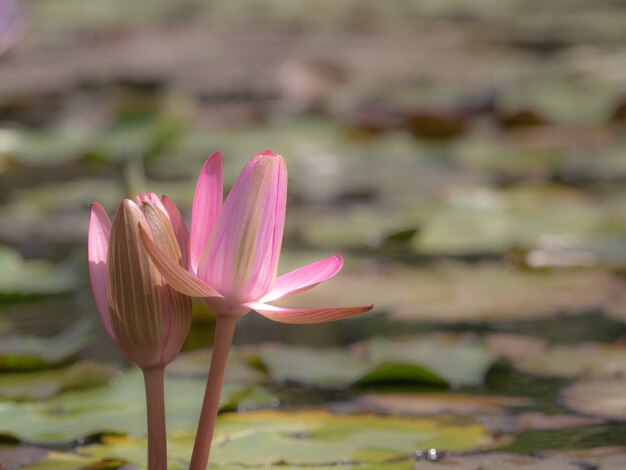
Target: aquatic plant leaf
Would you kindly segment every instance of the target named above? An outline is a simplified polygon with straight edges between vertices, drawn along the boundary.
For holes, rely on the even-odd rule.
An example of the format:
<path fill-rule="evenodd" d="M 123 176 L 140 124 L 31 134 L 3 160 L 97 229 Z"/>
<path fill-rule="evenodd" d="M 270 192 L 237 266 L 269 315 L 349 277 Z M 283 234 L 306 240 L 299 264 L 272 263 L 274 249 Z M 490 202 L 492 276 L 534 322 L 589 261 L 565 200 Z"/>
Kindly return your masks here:
<path fill-rule="evenodd" d="M 320 468 L 337 467 L 338 462 L 355 461 L 363 462 L 364 468 L 377 468 L 389 457 L 407 456 L 417 450 L 435 448 L 443 450 L 458 451 L 489 447 L 495 443 L 482 426 L 469 419 L 444 417 L 412 418 L 383 417 L 370 414 L 346 415 L 335 415 L 325 411 L 312 410 L 297 412 L 269 411 L 221 415 L 218 419 L 211 464 L 229 470 L 246 466 L 269 466 L 276 465 L 288 469 L 303 465 L 314 465 Z M 107 437 L 104 444 L 79 448 L 78 453 L 83 462 L 89 461 L 82 456 L 98 461 L 107 458 L 118 459 L 141 465 L 145 460 L 145 441 L 141 439 L 131 439 L 123 437 Z M 174 470 L 186 468 L 193 436 L 191 432 L 173 434 L 168 443 L 170 461 L 167 468 Z M 402 468 L 412 468 L 412 460 L 406 459 Z"/>
<path fill-rule="evenodd" d="M 563 389 L 561 393 L 561 397 L 564 405 L 571 409 L 580 413 L 591 415 L 623 420 L 626 420 L 626 399 L 624 393 L 626 382 L 623 378 L 615 378 L 613 379 L 597 379 L 586 381 L 579 381 Z"/>
<path fill-rule="evenodd" d="M 540 376 L 569 378 L 586 377 L 622 377 L 626 372 L 626 349 L 618 346 L 596 343 L 582 343 L 574 345 L 554 345 L 546 351 L 528 355 L 517 359 L 512 359 L 514 366 L 523 372 Z"/>
<path fill-rule="evenodd" d="M 320 386 L 346 386 L 362 377 L 368 370 L 370 365 L 358 357 L 344 350 L 332 348 L 324 349 L 316 349 L 276 344 L 261 346 L 250 358 L 260 360 L 272 381 L 279 382 L 295 382 Z"/>
<path fill-rule="evenodd" d="M 0 342 L 0 370 L 10 371 L 44 369 L 70 360 L 92 341 L 95 326 L 89 321 L 83 321 L 71 326 L 55 336 L 48 338 L 29 336 L 4 336 Z"/>
<path fill-rule="evenodd" d="M 423 415 L 434 415 L 450 413 L 464 415 L 472 415 L 505 413 L 508 408 L 522 408 L 531 406 L 533 402 L 530 398 L 490 395 L 483 395 L 452 393 L 401 393 L 367 394 L 357 399 L 358 405 L 373 411 L 379 411 L 396 414 Z"/>
<path fill-rule="evenodd" d="M 115 374 L 114 367 L 88 361 L 83 361 L 64 368 L 58 368 L 36 372 L 4 373 L 0 374 L 0 399 L 5 400 L 25 401 L 46 399 L 67 390 L 80 390 L 103 385 Z"/>
<path fill-rule="evenodd" d="M 143 383 L 140 372 L 133 369 L 125 373 L 121 373 L 110 379 L 108 385 L 84 390 L 68 391 L 47 400 L 25 404 L 7 402 L 0 406 L 0 433 L 36 442 L 51 442 L 66 441 L 98 432 L 122 433 L 141 437 L 146 433 L 145 402 Z M 202 396 L 205 386 L 205 380 L 167 378 L 165 392 L 167 399 L 168 430 L 172 432 L 195 428 L 200 404 L 188 398 Z M 231 409 L 244 402 L 253 390 L 242 391 L 242 387 L 226 384 L 222 396 L 221 403 Z M 263 399 L 269 405 L 274 399 L 273 394 L 261 394 L 247 402 L 246 407 L 260 406 Z"/>
<path fill-rule="evenodd" d="M 400 338 L 375 338 L 357 345 L 356 349 L 371 363 L 377 364 L 394 363 L 420 365 L 441 379 L 444 383 L 448 383 L 453 386 L 464 385 L 480 385 L 489 369 L 498 357 L 488 349 L 482 340 L 473 335 L 439 334 L 435 335 Z"/>
<path fill-rule="evenodd" d="M 420 463 L 419 469 L 430 470 L 473 470 L 484 469 L 513 470 L 580 470 L 580 466 L 564 457 L 558 456 L 546 458 L 540 458 L 514 454 L 495 453 L 491 454 L 483 454 L 463 456 L 453 456 L 447 457 L 439 462 L 428 462 Z"/>
<path fill-rule="evenodd" d="M 367 292 L 375 301 L 375 312 L 387 313 L 394 320 L 446 323 L 459 322 L 481 323 L 545 317 L 563 313 L 578 313 L 601 308 L 614 298 L 619 283 L 610 273 L 600 270 L 579 270 L 537 271 L 522 270 L 497 263 L 487 263 L 470 265 L 458 263 L 439 263 L 428 269 L 409 267 L 391 263 L 375 264 L 353 259 L 346 269 L 332 284 L 321 285 L 299 295 L 299 304 L 314 307 L 332 303 L 349 305 L 361 297 L 363 292 Z M 279 302 L 285 306 L 295 305 L 292 300 L 288 299 Z"/>
<path fill-rule="evenodd" d="M 0 300 L 12 300 L 37 296 L 64 293 L 71 291 L 77 287 L 79 282 L 78 272 L 73 265 L 55 265 L 45 260 L 24 260 L 17 251 L 0 245 Z"/>

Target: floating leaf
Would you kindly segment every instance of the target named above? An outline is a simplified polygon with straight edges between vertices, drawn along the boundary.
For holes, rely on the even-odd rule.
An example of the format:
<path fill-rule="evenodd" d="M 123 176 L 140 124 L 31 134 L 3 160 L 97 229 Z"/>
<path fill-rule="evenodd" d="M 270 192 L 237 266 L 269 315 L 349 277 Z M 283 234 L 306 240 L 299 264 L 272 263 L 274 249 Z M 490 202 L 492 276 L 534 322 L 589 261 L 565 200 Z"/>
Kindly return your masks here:
<path fill-rule="evenodd" d="M 277 345 L 262 346 L 257 352 L 258 358 L 263 364 L 272 380 L 279 382 L 291 381 L 322 386 L 345 386 L 358 379 L 369 370 L 369 364 L 363 360 L 343 350 L 331 348 L 322 350 L 283 345 Z"/>
<path fill-rule="evenodd" d="M 273 381 L 280 382 L 291 381 L 325 387 L 346 387 L 350 385 L 365 386 L 379 385 L 384 383 L 407 382 L 429 386 L 445 387 L 449 385 L 477 385 L 481 384 L 487 371 L 497 357 L 475 336 L 444 335 L 411 337 L 400 339 L 374 339 L 357 344 L 350 350 L 329 349 L 323 350 L 281 345 L 264 346 L 256 350 L 256 355 Z"/>
<path fill-rule="evenodd" d="M 593 426 L 602 424 L 606 421 L 598 418 L 568 414 L 546 414 L 539 412 L 528 412 L 516 416 L 519 427 L 526 430 L 530 429 L 535 430 L 556 430 L 571 427 Z"/>
<path fill-rule="evenodd" d="M 383 411 L 389 413 L 427 415 L 448 414 L 472 415 L 485 413 L 492 414 L 505 412 L 506 408 L 515 407 L 528 407 L 533 403 L 530 398 L 502 396 L 447 393 L 404 393 L 400 394 L 391 393 L 389 394 L 368 394 L 358 398 L 358 404 L 374 411 Z"/>
<path fill-rule="evenodd" d="M 597 380 L 583 381 L 577 382 L 565 388 L 562 392 L 562 398 L 565 405 L 570 408 L 578 412 L 586 414 L 616 419 L 626 419 L 626 396 L 624 392 L 626 385 L 626 380 L 622 379 L 599 379 Z"/>
<path fill-rule="evenodd" d="M 597 377 L 622 377 L 626 372 L 626 349 L 622 347 L 596 343 L 584 343 L 575 345 L 556 345 L 544 352 L 532 354 L 513 360 L 513 365 L 524 372 L 541 376 L 571 378 L 586 376 Z"/>
<path fill-rule="evenodd" d="M 48 398 L 63 391 L 88 388 L 106 384 L 109 378 L 113 376 L 115 371 L 112 367 L 92 362 L 85 361 L 76 363 L 66 368 L 27 373 L 6 373 L 0 374 L 0 398 L 20 401 L 29 400 L 38 400 Z"/>
<path fill-rule="evenodd" d="M 516 319 L 522 320 L 564 313 L 577 313 L 601 308 L 611 300 L 616 291 L 616 279 L 607 272 L 592 270 L 525 271 L 495 263 L 468 265 L 458 263 L 438 264 L 431 269 L 413 268 L 391 264 L 376 265 L 363 262 L 350 266 L 331 283 L 324 283 L 309 291 L 300 293 L 297 298 L 280 301 L 283 306 L 323 306 L 337 304 L 349 305 L 364 301 L 364 293 L 375 305 L 375 310 L 389 313 L 393 319 L 444 323 L 449 322 L 495 322 Z"/>
<path fill-rule="evenodd" d="M 211 359 L 211 350 L 207 349 L 201 349 L 197 350 L 181 353 L 170 366 L 166 369 L 166 373 L 172 377 L 197 378 L 206 379 L 208 372 Z M 225 381 L 232 383 L 258 383 L 264 376 L 261 372 L 255 369 L 248 364 L 248 354 L 245 348 L 234 348 L 229 355 Z"/>
<path fill-rule="evenodd" d="M 375 338 L 359 345 L 361 352 L 369 362 L 377 364 L 392 363 L 414 365 L 420 365 L 439 378 L 439 380 L 454 386 L 463 385 L 481 385 L 488 370 L 497 358 L 478 337 L 471 335 L 449 335 L 441 334 L 437 335 L 398 339 Z"/>
<path fill-rule="evenodd" d="M 29 370 L 40 369 L 66 362 L 76 355 L 87 345 L 92 341 L 93 324 L 87 320 L 76 324 L 53 337 L 49 338 L 26 336 L 4 336 L 0 342 L 0 370 Z"/>
<path fill-rule="evenodd" d="M 485 454 L 462 456 L 452 456 L 444 458 L 441 462 L 432 463 L 426 462 L 419 464 L 420 470 L 480 470 L 484 469 L 513 470 L 581 470 L 577 464 L 571 462 L 565 457 L 557 456 L 546 458 L 538 458 L 515 454 L 507 454 L 495 453 L 493 454 Z"/>
<path fill-rule="evenodd" d="M 7 247 L 0 246 L 0 300 L 8 300 L 25 297 L 63 293 L 71 291 L 78 285 L 79 279 L 78 274 L 74 266 L 66 265 L 60 265 L 56 266 L 47 261 L 41 260 L 24 260 L 19 253 Z"/>
<path fill-rule="evenodd" d="M 32 441 L 45 442 L 66 441 L 98 432 L 111 432 L 129 434 L 133 436 L 144 436 L 146 431 L 145 402 L 143 380 L 139 371 L 133 370 L 109 380 L 109 386 L 66 392 L 45 401 L 23 404 L 6 402 L 0 405 L 0 432 Z M 167 378 L 166 383 L 166 392 L 168 423 L 168 430 L 172 432 L 193 429 L 197 424 L 201 398 L 204 393 L 206 380 Z M 253 390 L 226 384 L 222 395 L 221 404 L 232 409 L 240 402 L 244 402 Z M 253 398 L 253 402 L 262 397 L 269 404 L 275 397 L 267 393 L 260 397 Z"/>
<path fill-rule="evenodd" d="M 494 441 L 486 433 L 482 426 L 466 418 L 435 417 L 410 419 L 385 417 L 371 415 L 336 415 L 323 411 L 286 412 L 269 411 L 251 413 L 222 415 L 218 420 L 211 457 L 212 465 L 229 470 L 246 466 L 265 466 L 276 465 L 288 469 L 303 465 L 324 468 L 337 466 L 339 462 L 358 461 L 366 468 L 375 468 L 390 457 L 407 456 L 402 467 L 410 469 L 412 464 L 408 455 L 417 450 L 433 448 L 454 451 L 474 449 L 492 445 Z M 77 457 L 83 466 L 90 462 L 111 458 L 141 465 L 145 461 L 146 445 L 144 440 L 111 437 L 106 439 L 106 444 L 79 448 Z M 189 450 L 193 441 L 193 433 L 179 433 L 173 435 L 168 442 L 169 458 L 168 470 L 188 469 Z M 30 469 L 54 467 L 43 467 L 45 461 Z M 57 462 L 61 460 L 57 454 Z"/>

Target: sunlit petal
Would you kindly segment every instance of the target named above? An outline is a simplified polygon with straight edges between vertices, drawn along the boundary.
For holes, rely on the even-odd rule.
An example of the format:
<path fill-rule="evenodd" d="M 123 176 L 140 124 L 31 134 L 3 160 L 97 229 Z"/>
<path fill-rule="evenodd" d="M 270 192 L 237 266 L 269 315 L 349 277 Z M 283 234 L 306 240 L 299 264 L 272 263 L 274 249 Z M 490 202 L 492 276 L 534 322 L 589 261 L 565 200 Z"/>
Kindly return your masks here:
<path fill-rule="evenodd" d="M 288 273 L 278 277 L 270 292 L 259 301 L 264 303 L 279 299 L 311 288 L 315 286 L 321 282 L 330 278 L 340 271 L 343 265 L 343 259 L 340 255 L 336 254 L 332 256 L 304 266 Z"/>
<path fill-rule="evenodd" d="M 354 316 L 371 310 L 372 306 L 326 308 L 306 309 L 284 308 L 256 302 L 249 302 L 244 305 L 269 319 L 280 323 L 297 324 L 303 324 L 322 323 L 334 321 Z"/>
<path fill-rule="evenodd" d="M 223 192 L 223 182 L 221 152 L 214 152 L 207 160 L 202 169 L 196 185 L 192 209 L 192 216 L 190 242 L 190 253 L 191 267 L 194 272 L 197 272 L 198 263 L 205 249 L 210 234 L 222 208 Z"/>

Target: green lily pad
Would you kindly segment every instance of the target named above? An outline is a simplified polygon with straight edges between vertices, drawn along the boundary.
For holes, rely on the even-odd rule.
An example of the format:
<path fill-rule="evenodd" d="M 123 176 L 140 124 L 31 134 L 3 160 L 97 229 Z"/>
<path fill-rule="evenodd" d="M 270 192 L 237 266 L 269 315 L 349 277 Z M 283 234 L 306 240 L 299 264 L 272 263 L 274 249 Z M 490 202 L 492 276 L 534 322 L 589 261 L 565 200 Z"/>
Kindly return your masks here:
<path fill-rule="evenodd" d="M 32 441 L 46 442 L 65 441 L 99 432 L 110 432 L 128 434 L 134 436 L 144 436 L 146 431 L 144 386 L 140 371 L 134 369 L 110 379 L 107 386 L 75 391 L 68 391 L 45 401 L 26 403 L 0 403 L 0 433 L 12 435 Z M 166 383 L 166 397 L 168 420 L 168 429 L 172 432 L 194 429 L 197 424 L 198 415 L 205 387 L 205 380 L 167 378 Z M 221 404 L 231 409 L 251 396 L 253 389 L 226 384 L 221 397 Z M 253 398 L 245 405 L 249 407 L 261 397 L 268 405 L 274 397 L 269 392 Z"/>
<path fill-rule="evenodd" d="M 45 338 L 29 336 L 4 336 L 0 342 L 0 370 L 32 370 L 46 368 L 69 361 L 91 342 L 93 335 L 93 322 L 84 321 L 76 324 L 64 331 L 51 338 Z"/>
<path fill-rule="evenodd" d="M 368 394 L 361 397 L 357 400 L 359 405 L 371 410 L 397 414 L 424 415 L 450 414 L 471 415 L 504 413 L 507 408 L 529 407 L 532 403 L 531 398 L 519 397 L 449 393 L 389 393 L 387 394 Z"/>
<path fill-rule="evenodd" d="M 344 350 L 330 348 L 321 350 L 276 344 L 263 346 L 256 351 L 256 356 L 261 362 L 272 380 L 278 382 L 296 382 L 321 386 L 346 386 L 362 377 L 371 366 L 364 360 Z"/>
<path fill-rule="evenodd" d="M 366 387 L 388 383 L 407 382 L 429 386 L 481 385 L 487 371 L 498 356 L 490 351 L 476 336 L 437 335 L 412 337 L 400 339 L 374 339 L 357 344 L 348 350 L 330 349 L 323 350 L 281 345 L 268 345 L 258 348 L 250 357 L 261 363 L 272 381 L 281 382 L 295 382 L 324 387 L 347 387 L 351 385 Z"/>
<path fill-rule="evenodd" d="M 56 294 L 68 292 L 76 288 L 79 282 L 78 273 L 74 266 L 66 265 L 55 265 L 45 260 L 24 260 L 19 253 L 7 247 L 0 246 L 0 300 L 8 300 L 34 296 Z"/>
<path fill-rule="evenodd" d="M 336 467 L 339 462 L 358 461 L 366 468 L 377 468 L 390 456 L 408 456 L 400 468 L 411 468 L 412 463 L 408 455 L 417 450 L 433 448 L 444 450 L 457 451 L 487 447 L 495 443 L 482 426 L 467 418 L 434 417 L 409 419 L 362 414 L 358 415 L 336 415 L 322 411 L 282 412 L 269 411 L 240 414 L 221 415 L 218 421 L 211 456 L 211 467 L 233 469 L 243 466 L 269 466 L 276 465 L 288 469 L 304 465 L 314 465 L 319 468 Z M 77 455 L 67 458 L 83 466 L 107 458 L 126 461 L 140 465 L 145 462 L 146 446 L 145 440 L 111 436 L 104 445 L 90 446 L 77 449 Z M 188 468 L 188 461 L 193 439 L 193 433 L 180 433 L 171 435 L 168 445 L 170 462 L 167 469 L 175 470 Z M 55 462 L 58 466 L 64 457 L 58 453 L 27 469 L 46 468 L 44 464 Z"/>
<path fill-rule="evenodd" d="M 532 457 L 515 454 L 493 453 L 495 454 L 484 454 L 464 456 L 452 456 L 444 458 L 441 462 L 426 462 L 420 463 L 419 468 L 426 470 L 480 470 L 484 469 L 513 470 L 580 470 L 580 466 L 564 457 L 558 456 L 543 458 Z"/>
<path fill-rule="evenodd" d="M 0 374 L 0 399 L 6 399 L 20 401 L 45 399 L 67 390 L 83 389 L 103 385 L 114 375 L 115 371 L 114 367 L 92 362 L 85 361 L 76 363 L 68 367 L 57 369 L 26 373 L 6 373 Z"/>
<path fill-rule="evenodd" d="M 488 349 L 483 341 L 474 335 L 452 335 L 440 334 L 438 335 L 422 336 L 399 339 L 374 338 L 357 346 L 363 356 L 371 363 L 382 365 L 387 364 L 396 364 L 419 365 L 442 381 L 454 387 L 461 385 L 481 385 L 488 370 L 499 357 Z"/>
<path fill-rule="evenodd" d="M 583 377 L 622 377 L 626 372 L 626 350 L 622 347 L 604 344 L 592 343 L 585 343 L 574 345 L 556 345 L 544 352 L 529 355 L 513 360 L 514 366 L 524 372 L 541 376 L 570 378 Z"/>
<path fill-rule="evenodd" d="M 613 379 L 601 379 L 577 382 L 567 387 L 562 391 L 561 395 L 564 405 L 580 413 L 591 415 L 623 420 L 626 419 L 626 396 L 624 392 L 626 385 L 626 380 L 619 378 Z"/>
<path fill-rule="evenodd" d="M 283 306 L 303 306 L 318 307 L 332 305 L 357 305 L 369 302 L 375 303 L 375 311 L 388 313 L 393 319 L 442 323 L 455 322 L 496 322 L 517 319 L 521 320 L 554 315 L 558 313 L 577 313 L 601 308 L 611 300 L 615 293 L 616 279 L 607 272 L 598 270 L 525 271 L 495 263 L 468 265 L 457 263 L 440 263 L 430 269 L 414 268 L 392 264 L 376 264 L 353 260 L 351 264 L 331 282 L 325 283 L 280 302 Z"/>
<path fill-rule="evenodd" d="M 454 194 L 446 206 L 437 211 L 422 229 L 414 244 L 415 249 L 422 253 L 435 254 L 465 254 L 502 253 L 517 247 L 538 247 L 547 237 L 577 243 L 590 236 L 602 234 L 602 229 L 614 218 L 610 211 L 600 210 L 597 202 L 581 192 L 557 187 L 530 187 L 501 191 L 481 189 L 465 194 Z"/>
<path fill-rule="evenodd" d="M 211 358 L 211 349 L 200 349 L 198 350 L 181 353 L 172 364 L 167 367 L 166 373 L 172 377 L 195 378 L 199 378 L 206 379 L 209 369 Z M 248 359 L 249 354 L 247 353 L 246 348 L 233 348 L 230 352 L 227 365 L 225 381 L 231 383 L 253 384 L 260 382 L 264 378 L 264 374 L 250 365 Z"/>

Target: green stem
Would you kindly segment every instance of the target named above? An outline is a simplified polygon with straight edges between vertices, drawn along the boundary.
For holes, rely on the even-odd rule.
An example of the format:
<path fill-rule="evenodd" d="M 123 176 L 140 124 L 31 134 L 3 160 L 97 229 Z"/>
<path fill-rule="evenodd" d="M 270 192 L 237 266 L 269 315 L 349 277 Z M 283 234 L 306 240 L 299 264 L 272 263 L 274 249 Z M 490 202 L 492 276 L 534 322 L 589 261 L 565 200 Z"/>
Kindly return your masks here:
<path fill-rule="evenodd" d="M 166 427 L 164 397 L 164 367 L 142 368 L 144 380 L 146 396 L 148 437 L 148 470 L 167 470 L 167 452 Z"/>
<path fill-rule="evenodd" d="M 222 388 L 227 361 L 238 317 L 222 315 L 217 315 L 215 336 L 210 367 L 204 399 L 189 469 L 194 470 L 206 470 L 217 415 L 219 407 L 219 401 Z"/>

